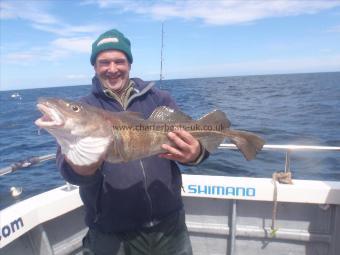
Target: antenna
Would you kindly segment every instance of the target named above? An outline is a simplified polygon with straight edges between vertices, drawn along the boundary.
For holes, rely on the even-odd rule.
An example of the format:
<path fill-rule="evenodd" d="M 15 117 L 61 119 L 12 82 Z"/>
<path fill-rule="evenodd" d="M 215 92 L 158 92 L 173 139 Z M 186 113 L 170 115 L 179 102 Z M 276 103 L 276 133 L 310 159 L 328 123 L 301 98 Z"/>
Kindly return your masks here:
<path fill-rule="evenodd" d="M 162 22 L 161 40 L 161 51 L 160 66 L 160 83 L 162 82 L 163 78 L 163 50 L 164 44 L 163 46 L 164 30 L 164 22 Z"/>

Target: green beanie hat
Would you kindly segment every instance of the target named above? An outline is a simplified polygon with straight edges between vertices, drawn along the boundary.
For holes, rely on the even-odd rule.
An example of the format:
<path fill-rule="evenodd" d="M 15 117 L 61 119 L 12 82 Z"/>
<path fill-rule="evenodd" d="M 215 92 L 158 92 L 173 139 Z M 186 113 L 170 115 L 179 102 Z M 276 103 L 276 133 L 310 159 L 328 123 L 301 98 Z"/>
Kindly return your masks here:
<path fill-rule="evenodd" d="M 133 63 L 133 59 L 131 51 L 131 45 L 129 39 L 125 37 L 122 33 L 115 29 L 113 29 L 106 32 L 99 36 L 97 40 L 92 44 L 92 51 L 91 58 L 90 60 L 92 65 L 94 65 L 96 61 L 97 55 L 101 52 L 107 50 L 117 50 L 122 51 L 126 55 L 129 62 L 129 63 Z"/>

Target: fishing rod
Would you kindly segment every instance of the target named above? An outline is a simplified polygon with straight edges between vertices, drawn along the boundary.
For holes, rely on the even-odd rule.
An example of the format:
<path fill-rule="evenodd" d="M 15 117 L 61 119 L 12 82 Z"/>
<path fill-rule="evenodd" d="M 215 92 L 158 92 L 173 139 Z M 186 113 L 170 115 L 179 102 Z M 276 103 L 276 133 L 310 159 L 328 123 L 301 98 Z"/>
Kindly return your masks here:
<path fill-rule="evenodd" d="M 7 175 L 5 174 L 11 173 L 19 169 L 31 167 L 32 166 L 45 161 L 53 159 L 57 156 L 53 153 L 54 154 L 49 154 L 41 156 L 35 156 L 22 160 L 19 161 L 12 164 L 11 165 L 0 169 L 0 176 Z"/>
<path fill-rule="evenodd" d="M 164 22 L 162 22 L 161 38 L 161 49 L 160 64 L 160 82 L 161 84 L 164 77 L 163 76 L 163 50 L 164 46 L 163 42 L 164 44 L 163 38 L 164 40 Z"/>

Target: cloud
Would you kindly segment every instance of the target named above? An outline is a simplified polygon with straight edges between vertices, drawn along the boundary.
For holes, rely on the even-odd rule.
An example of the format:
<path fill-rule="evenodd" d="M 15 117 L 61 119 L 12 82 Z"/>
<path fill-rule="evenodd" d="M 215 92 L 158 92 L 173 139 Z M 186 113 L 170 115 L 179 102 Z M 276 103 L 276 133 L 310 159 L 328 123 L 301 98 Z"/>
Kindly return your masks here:
<path fill-rule="evenodd" d="M 5 56 L 5 59 L 10 62 L 25 61 L 32 61 L 30 60 L 34 59 L 35 55 L 33 52 L 28 51 L 24 51 L 22 52 L 16 52 L 10 53 Z"/>
<path fill-rule="evenodd" d="M 46 48 L 33 48 L 23 51 L 17 51 L 4 54 L 3 58 L 1 58 L 1 64 L 7 64 L 22 65 L 24 66 L 29 65 L 33 63 L 38 63 L 44 61 L 54 61 L 60 59 L 69 55 L 66 51 L 62 50 L 54 49 L 56 50 L 49 50 Z"/>
<path fill-rule="evenodd" d="M 20 19 L 24 20 L 29 21 L 31 26 L 35 29 L 46 32 L 54 34 L 60 36 L 77 36 L 81 34 L 98 34 L 102 31 L 112 26 L 112 24 L 101 24 L 93 25 L 95 24 L 85 25 L 71 25 L 64 22 L 60 19 L 49 13 L 48 11 L 51 7 L 48 1 L 20 1 L 20 3 L 13 1 L 4 1 L 0 3 L 0 19 Z"/>
<path fill-rule="evenodd" d="M 10 63 L 26 65 L 33 62 L 50 61 L 57 61 L 78 53 L 79 54 L 85 53 L 90 54 L 91 50 L 91 44 L 95 38 L 87 37 L 62 37 L 54 40 L 50 42 L 47 46 L 35 47 L 27 50 L 21 51 L 16 51 L 5 54 L 3 58 L 4 63 Z"/>
<path fill-rule="evenodd" d="M 32 27 L 39 30 L 51 33 L 61 36 L 73 36 L 79 34 L 83 34 L 98 33 L 98 31 L 102 31 L 103 27 L 104 26 L 88 25 L 77 26 L 75 25 L 73 26 L 65 24 L 52 25 L 48 25 L 42 24 L 34 23 L 33 22 Z"/>
<path fill-rule="evenodd" d="M 65 78 L 69 80 L 77 80 L 75 81 L 82 80 L 87 80 L 91 78 L 91 75 L 79 74 L 67 74 Z"/>
<path fill-rule="evenodd" d="M 202 1 L 192 0 L 160 1 L 141 1 L 97 0 L 97 5 L 102 8 L 116 8 L 125 11 L 146 15 L 158 20 L 164 20 L 172 18 L 195 19 L 201 19 L 204 23 L 214 25 L 226 25 L 251 22 L 265 18 L 309 14 L 313 14 L 328 9 L 340 6 L 340 0 L 329 1 L 325 0 L 317 0 L 313 1 L 307 0 L 283 0 L 269 1 L 247 0 L 242 1 L 236 0 L 224 0 Z"/>
<path fill-rule="evenodd" d="M 92 2 L 94 4 L 98 4 L 100 8 L 106 8 L 110 7 L 114 5 L 123 5 L 124 1 L 118 0 L 89 0 L 86 2 L 90 3 Z M 135 1 L 125 1 L 125 3 L 131 5 L 129 4 L 134 4 L 133 2 Z"/>
<path fill-rule="evenodd" d="M 54 48 L 71 52 L 86 53 L 90 53 L 91 51 L 91 45 L 94 40 L 93 38 L 87 37 L 81 37 L 79 38 L 59 38 L 51 42 L 51 46 Z"/>
<path fill-rule="evenodd" d="M 89 54 L 91 50 L 91 45 L 95 38 L 95 36 L 109 26 L 108 24 L 71 25 L 64 22 L 55 16 L 50 14 L 49 10 L 53 7 L 53 3 L 48 1 L 19 1 L 0 1 L 0 19 L 4 20 L 9 19 L 20 19 L 25 21 L 35 29 L 53 34 L 59 37 L 51 41 L 44 42 L 40 45 L 28 48 L 27 45 L 18 45 L 18 43 L 6 44 L 6 52 L 1 59 L 4 63 L 11 63 L 25 65 L 39 61 L 54 61 L 63 59 L 76 53 L 85 53 Z"/>
<path fill-rule="evenodd" d="M 42 1 L 0 1 L 0 19 L 19 19 L 28 20 L 36 23 L 43 24 L 55 24 L 60 21 L 54 16 L 48 13 L 46 9 L 47 9 L 48 5 Z"/>
<path fill-rule="evenodd" d="M 269 74 L 290 73 L 324 72 L 335 71 L 340 71 L 340 55 L 332 55 L 330 54 L 318 57 L 284 58 L 259 59 L 255 60 L 230 62 L 230 63 L 214 65 L 210 64 L 207 66 L 196 66 L 193 68 L 189 65 L 180 69 L 176 69 L 174 68 L 167 71 L 168 78 L 177 78 L 200 77 L 215 77 L 220 76 L 243 75 Z"/>
<path fill-rule="evenodd" d="M 340 33 L 340 25 L 336 25 L 338 26 L 334 26 L 330 28 L 327 30 L 326 31 L 326 32 L 335 33 Z"/>

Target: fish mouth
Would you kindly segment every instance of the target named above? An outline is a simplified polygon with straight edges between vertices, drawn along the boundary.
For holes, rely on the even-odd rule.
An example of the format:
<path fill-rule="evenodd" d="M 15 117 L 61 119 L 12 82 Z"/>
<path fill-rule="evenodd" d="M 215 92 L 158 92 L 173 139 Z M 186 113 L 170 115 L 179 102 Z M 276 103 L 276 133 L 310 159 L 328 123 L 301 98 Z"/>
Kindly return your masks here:
<path fill-rule="evenodd" d="M 64 121 L 59 112 L 54 108 L 50 107 L 47 105 L 43 103 L 39 103 L 38 102 L 37 107 L 41 112 L 43 115 L 43 116 L 35 121 L 35 124 L 40 127 L 43 128 L 48 128 L 59 127 L 64 125 Z"/>

